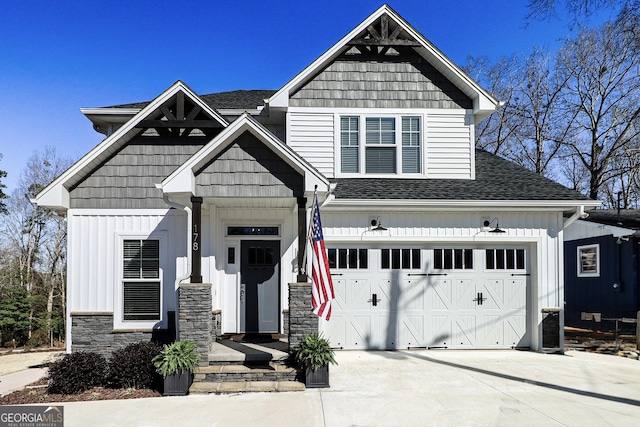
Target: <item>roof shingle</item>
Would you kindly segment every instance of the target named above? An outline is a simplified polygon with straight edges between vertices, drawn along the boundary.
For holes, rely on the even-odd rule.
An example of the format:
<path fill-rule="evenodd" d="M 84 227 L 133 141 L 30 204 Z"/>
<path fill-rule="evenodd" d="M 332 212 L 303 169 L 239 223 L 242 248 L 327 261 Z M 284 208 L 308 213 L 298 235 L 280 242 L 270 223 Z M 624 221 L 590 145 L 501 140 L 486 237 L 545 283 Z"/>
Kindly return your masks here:
<path fill-rule="evenodd" d="M 517 201 L 530 200 L 541 201 L 590 200 L 588 197 L 500 157 L 482 150 L 476 150 L 476 180 L 452 179 L 414 179 L 392 178 L 340 178 L 332 180 L 337 183 L 334 193 L 336 199 L 386 199 L 409 200 L 444 200 Z"/>

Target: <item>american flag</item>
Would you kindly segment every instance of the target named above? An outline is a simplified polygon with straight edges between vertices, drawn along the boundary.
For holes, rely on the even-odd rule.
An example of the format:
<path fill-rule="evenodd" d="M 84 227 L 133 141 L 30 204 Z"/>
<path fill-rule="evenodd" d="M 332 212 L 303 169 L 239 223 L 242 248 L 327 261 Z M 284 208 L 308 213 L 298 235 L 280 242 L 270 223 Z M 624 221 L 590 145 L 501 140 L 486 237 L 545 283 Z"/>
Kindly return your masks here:
<path fill-rule="evenodd" d="M 331 315 L 331 301 L 335 297 L 323 235 L 319 209 L 317 194 L 315 195 L 311 234 L 310 238 L 313 252 L 312 257 L 312 302 L 313 312 L 322 318 L 328 321 Z"/>

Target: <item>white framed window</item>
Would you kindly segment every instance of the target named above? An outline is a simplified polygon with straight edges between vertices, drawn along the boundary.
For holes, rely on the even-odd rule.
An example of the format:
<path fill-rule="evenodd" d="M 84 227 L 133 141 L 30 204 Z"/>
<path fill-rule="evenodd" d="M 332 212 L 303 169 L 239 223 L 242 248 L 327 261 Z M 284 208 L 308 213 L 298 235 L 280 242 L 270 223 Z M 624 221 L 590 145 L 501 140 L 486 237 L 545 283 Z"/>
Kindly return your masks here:
<path fill-rule="evenodd" d="M 421 117 L 416 115 L 373 115 L 369 116 L 357 115 L 340 116 L 339 127 L 340 153 L 340 173 L 345 174 L 387 175 L 408 174 L 422 174 L 422 148 L 423 142 Z"/>
<path fill-rule="evenodd" d="M 593 244 L 591 245 L 577 246 L 577 277 L 600 277 L 599 245 L 597 244 Z"/>
<path fill-rule="evenodd" d="M 164 233 L 155 233 L 151 235 L 118 234 L 116 255 L 119 262 L 118 282 L 116 286 L 116 304 L 114 304 L 114 329 L 151 329 L 163 327 L 166 320 L 163 315 L 163 277 L 164 253 L 166 252 L 165 237 Z"/>

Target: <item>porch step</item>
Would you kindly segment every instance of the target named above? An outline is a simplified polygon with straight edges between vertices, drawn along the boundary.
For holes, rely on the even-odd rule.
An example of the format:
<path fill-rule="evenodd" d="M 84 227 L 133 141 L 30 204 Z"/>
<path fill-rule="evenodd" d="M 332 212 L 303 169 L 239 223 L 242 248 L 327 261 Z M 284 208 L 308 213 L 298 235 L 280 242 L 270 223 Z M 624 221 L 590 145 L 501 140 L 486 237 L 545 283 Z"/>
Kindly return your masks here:
<path fill-rule="evenodd" d="M 235 382 L 194 382 L 189 390 L 189 394 L 203 394 L 214 393 L 218 394 L 229 393 L 252 392 L 284 392 L 303 391 L 306 389 L 303 383 L 295 381 L 239 381 Z"/>
<path fill-rule="evenodd" d="M 197 368 L 194 377 L 194 383 L 252 382 L 268 382 L 295 381 L 297 376 L 297 369 L 277 363 L 260 365 L 252 365 L 248 366 L 244 365 L 229 364 L 221 365 L 211 365 Z"/>
<path fill-rule="evenodd" d="M 276 340 L 266 343 L 258 343 L 240 342 L 232 340 L 223 340 L 211 343 L 208 360 L 210 365 L 233 364 L 267 364 L 271 362 L 276 362 L 283 363 L 289 358 L 288 349 L 288 344 L 286 341 Z"/>

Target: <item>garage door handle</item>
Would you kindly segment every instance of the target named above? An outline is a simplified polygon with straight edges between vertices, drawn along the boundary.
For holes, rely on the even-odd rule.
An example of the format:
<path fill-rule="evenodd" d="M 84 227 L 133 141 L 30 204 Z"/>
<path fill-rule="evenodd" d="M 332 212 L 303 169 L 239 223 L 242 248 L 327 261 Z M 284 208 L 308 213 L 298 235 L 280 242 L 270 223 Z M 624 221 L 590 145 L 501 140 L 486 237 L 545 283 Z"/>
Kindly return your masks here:
<path fill-rule="evenodd" d="M 446 276 L 449 274 L 447 273 L 429 273 L 428 276 Z"/>
<path fill-rule="evenodd" d="M 486 298 L 484 298 L 482 292 L 478 292 L 476 298 L 472 300 L 475 302 L 477 302 L 477 305 L 483 305 L 484 300 L 488 299 Z"/>
<path fill-rule="evenodd" d="M 511 273 L 511 276 L 530 276 L 530 273 Z"/>
<path fill-rule="evenodd" d="M 377 306 L 378 301 L 377 294 L 373 293 L 375 294 L 372 294 L 372 298 L 367 301 L 372 303 L 373 306 Z"/>

